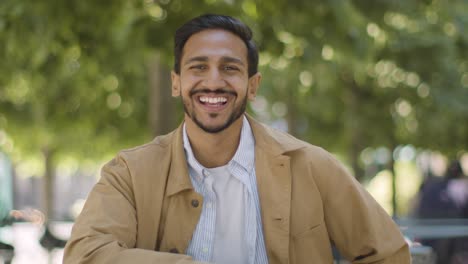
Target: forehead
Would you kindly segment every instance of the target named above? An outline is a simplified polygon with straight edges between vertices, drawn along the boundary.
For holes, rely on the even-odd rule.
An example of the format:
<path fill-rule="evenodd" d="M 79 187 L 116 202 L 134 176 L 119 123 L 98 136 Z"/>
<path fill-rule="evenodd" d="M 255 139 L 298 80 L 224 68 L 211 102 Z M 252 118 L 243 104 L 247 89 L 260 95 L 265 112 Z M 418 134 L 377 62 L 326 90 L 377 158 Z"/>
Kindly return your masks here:
<path fill-rule="evenodd" d="M 220 29 L 209 29 L 193 34 L 187 41 L 184 47 L 181 61 L 183 62 L 193 57 L 203 56 L 208 58 L 209 60 L 213 59 L 215 60 L 227 56 L 236 58 L 244 62 L 247 62 L 247 47 L 241 38 L 234 34 L 228 31 Z"/>

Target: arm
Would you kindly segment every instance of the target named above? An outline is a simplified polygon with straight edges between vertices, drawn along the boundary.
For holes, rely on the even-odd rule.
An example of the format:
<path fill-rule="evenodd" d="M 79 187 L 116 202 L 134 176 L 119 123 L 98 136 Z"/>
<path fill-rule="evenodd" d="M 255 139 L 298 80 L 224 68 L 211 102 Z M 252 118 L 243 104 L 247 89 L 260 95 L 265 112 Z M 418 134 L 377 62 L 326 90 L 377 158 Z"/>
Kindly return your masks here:
<path fill-rule="evenodd" d="M 115 263 L 119 264 L 132 263 L 165 263 L 190 264 L 201 263 L 192 260 L 188 255 L 174 254 L 136 248 L 137 224 L 135 204 L 131 176 L 125 161 L 122 157 L 117 157 L 103 167 L 101 178 L 90 193 L 82 212 L 74 225 L 70 239 L 65 248 L 63 263 L 67 264 L 82 263 Z"/>
<path fill-rule="evenodd" d="M 326 173 L 322 173 L 318 180 L 324 204 L 324 216 L 327 228 L 331 239 L 343 256 L 354 263 L 377 263 L 381 264 L 398 263 L 400 264 L 411 263 L 411 259 L 408 246 L 405 241 L 398 227 L 391 218 L 383 209 L 359 183 L 334 158 L 327 154 L 327 160 L 324 160 L 322 170 L 326 170 Z"/>

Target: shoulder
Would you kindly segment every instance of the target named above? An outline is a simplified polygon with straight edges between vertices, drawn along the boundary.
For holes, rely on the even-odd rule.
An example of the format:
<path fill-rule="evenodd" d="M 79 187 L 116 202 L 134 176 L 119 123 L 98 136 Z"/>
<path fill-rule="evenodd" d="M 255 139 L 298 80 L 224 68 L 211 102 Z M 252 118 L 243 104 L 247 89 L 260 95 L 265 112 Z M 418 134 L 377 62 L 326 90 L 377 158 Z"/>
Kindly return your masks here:
<path fill-rule="evenodd" d="M 127 167 L 131 171 L 140 171 L 150 166 L 161 165 L 165 158 L 170 156 L 172 143 L 175 138 L 176 131 L 171 132 L 171 133 L 154 138 L 152 141 L 142 145 L 127 149 L 119 151 L 115 158 L 105 165 L 108 166 L 123 166 Z"/>
<path fill-rule="evenodd" d="M 168 148 L 170 148 L 171 143 L 174 138 L 175 130 L 170 133 L 165 135 L 158 136 L 151 141 L 142 145 L 122 150 L 118 154 L 127 157 L 139 157 L 144 156 L 151 152 L 164 150 Z"/>
<path fill-rule="evenodd" d="M 303 186 L 308 186 L 307 189 L 312 190 L 315 185 L 324 202 L 329 200 L 329 198 L 334 196 L 338 192 L 352 192 L 356 196 L 364 191 L 362 187 L 352 175 L 348 169 L 331 153 L 323 148 L 298 139 L 287 133 L 283 132 L 265 126 L 264 132 L 271 137 L 270 146 L 264 146 L 263 149 L 275 149 L 272 145 L 276 145 L 284 151 L 277 153 L 288 157 L 290 162 L 291 175 L 293 179 L 293 183 L 297 186 L 302 186 L 301 188 L 295 187 L 300 190 Z M 276 154 L 273 150 L 271 154 Z"/>
<path fill-rule="evenodd" d="M 327 178 L 334 177 L 331 175 L 337 175 L 337 177 L 350 176 L 349 172 L 345 167 L 333 154 L 321 147 L 299 139 L 287 133 L 270 127 L 260 123 L 255 124 L 255 135 L 259 148 L 273 155 L 283 155 L 288 156 L 291 160 L 292 167 L 300 168 L 302 172 L 307 171 L 314 177 L 323 177 Z"/>
<path fill-rule="evenodd" d="M 261 124 L 264 129 L 264 133 L 268 134 L 272 138 L 275 144 L 276 142 L 284 152 L 284 154 L 295 158 L 303 158 L 312 161 L 316 161 L 320 163 L 327 162 L 336 162 L 336 160 L 332 154 L 323 148 L 319 146 L 310 143 L 297 138 L 285 132 L 275 129 L 263 124 Z"/>

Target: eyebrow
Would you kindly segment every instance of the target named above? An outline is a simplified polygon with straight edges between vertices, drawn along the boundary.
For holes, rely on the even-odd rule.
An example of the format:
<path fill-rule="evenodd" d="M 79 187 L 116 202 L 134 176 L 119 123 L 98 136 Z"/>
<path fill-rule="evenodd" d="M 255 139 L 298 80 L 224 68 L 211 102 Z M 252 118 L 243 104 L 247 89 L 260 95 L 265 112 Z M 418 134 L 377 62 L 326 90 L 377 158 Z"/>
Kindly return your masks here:
<path fill-rule="evenodd" d="M 243 64 L 242 60 L 236 58 L 225 56 L 223 57 L 222 57 L 221 61 L 225 63 L 233 63 L 238 64 L 244 66 L 244 62 Z"/>
<path fill-rule="evenodd" d="M 221 59 L 221 62 L 226 63 L 233 63 L 238 64 L 244 66 L 244 62 L 242 60 L 232 57 L 227 56 L 223 56 Z M 195 62 L 206 62 L 209 60 L 207 56 L 195 56 L 197 57 L 193 57 L 187 60 L 184 64 L 185 65 Z"/>
<path fill-rule="evenodd" d="M 184 64 L 185 65 L 186 65 L 193 62 L 204 62 L 208 61 L 208 57 L 204 56 L 195 56 L 197 57 L 193 57 L 187 60 Z"/>

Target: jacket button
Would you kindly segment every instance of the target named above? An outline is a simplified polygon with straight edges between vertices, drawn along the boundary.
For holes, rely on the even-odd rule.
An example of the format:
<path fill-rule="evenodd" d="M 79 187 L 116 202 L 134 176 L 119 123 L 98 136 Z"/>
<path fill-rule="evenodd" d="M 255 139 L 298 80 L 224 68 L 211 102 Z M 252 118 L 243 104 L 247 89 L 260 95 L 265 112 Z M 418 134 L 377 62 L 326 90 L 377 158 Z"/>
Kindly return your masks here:
<path fill-rule="evenodd" d="M 199 206 L 199 201 L 195 199 L 194 198 L 191 202 L 191 205 L 196 208 L 197 207 Z"/>
<path fill-rule="evenodd" d="M 168 251 L 171 253 L 177 254 L 180 252 L 176 249 L 178 248 L 173 248 Z"/>

